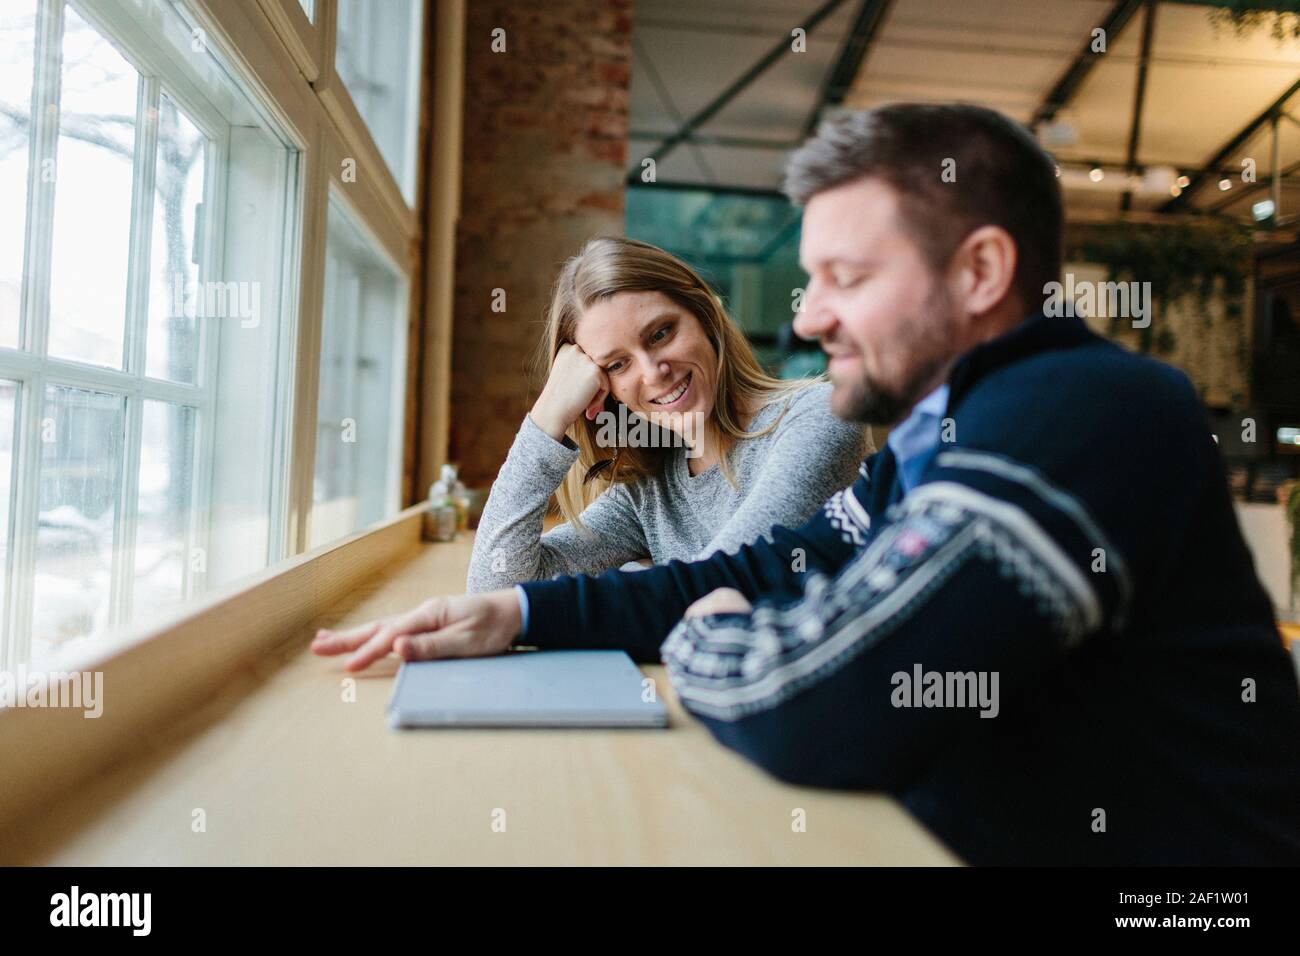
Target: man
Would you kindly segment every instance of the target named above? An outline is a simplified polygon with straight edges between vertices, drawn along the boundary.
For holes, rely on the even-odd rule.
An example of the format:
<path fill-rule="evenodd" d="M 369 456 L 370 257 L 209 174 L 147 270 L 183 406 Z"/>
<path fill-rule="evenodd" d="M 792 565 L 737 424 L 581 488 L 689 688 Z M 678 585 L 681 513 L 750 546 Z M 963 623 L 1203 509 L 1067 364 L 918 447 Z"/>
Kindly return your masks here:
<path fill-rule="evenodd" d="M 1300 861 L 1300 692 L 1236 522 L 1217 450 L 1192 387 L 1180 372 L 1099 339 L 1079 319 L 1042 315 L 1045 288 L 1060 275 L 1062 211 L 1053 165 L 1027 132 L 994 112 L 974 107 L 897 105 L 830 121 L 791 158 L 785 188 L 805 209 L 800 257 L 811 278 L 797 330 L 827 351 L 836 413 L 851 420 L 898 425 L 884 450 L 864 462 L 859 479 L 800 529 L 773 528 L 772 539 L 700 562 L 526 584 L 519 591 L 428 601 L 408 614 L 343 633 L 321 632 L 313 646 L 321 653 L 355 652 L 349 667 L 361 668 L 393 649 L 404 659 L 498 653 L 511 645 L 624 648 L 642 660 L 662 656 L 681 700 L 720 739 L 779 777 L 796 783 L 890 791 L 962 856 L 975 863 L 1243 863 Z"/>

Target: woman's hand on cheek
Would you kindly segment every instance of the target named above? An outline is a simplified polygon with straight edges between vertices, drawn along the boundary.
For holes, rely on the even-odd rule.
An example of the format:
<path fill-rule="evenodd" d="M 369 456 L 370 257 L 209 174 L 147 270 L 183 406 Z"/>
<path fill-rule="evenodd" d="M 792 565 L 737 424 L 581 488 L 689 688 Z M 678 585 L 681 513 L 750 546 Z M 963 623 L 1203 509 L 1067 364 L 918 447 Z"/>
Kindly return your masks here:
<path fill-rule="evenodd" d="M 598 369 L 602 383 L 600 389 L 585 410 L 585 417 L 589 420 L 594 421 L 599 414 L 603 411 L 606 399 L 610 394 L 607 375 L 603 371 Z"/>
<path fill-rule="evenodd" d="M 588 419 L 594 419 L 601 409 L 609 390 L 608 377 L 576 344 L 566 344 L 560 348 L 553 363 L 547 381 L 530 414 L 535 424 L 557 441 L 562 441 L 567 430 L 584 413 Z"/>

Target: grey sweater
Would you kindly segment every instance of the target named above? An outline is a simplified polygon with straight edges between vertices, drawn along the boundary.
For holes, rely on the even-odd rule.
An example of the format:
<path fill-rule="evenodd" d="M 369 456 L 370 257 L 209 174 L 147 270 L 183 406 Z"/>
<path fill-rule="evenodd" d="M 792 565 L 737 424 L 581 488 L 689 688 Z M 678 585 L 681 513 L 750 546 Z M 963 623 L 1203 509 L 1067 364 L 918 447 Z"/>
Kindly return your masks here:
<path fill-rule="evenodd" d="M 556 442 L 526 416 L 489 496 L 477 532 L 467 583 L 470 592 L 504 588 L 516 583 L 567 574 L 596 574 L 648 556 L 655 564 L 701 558 L 720 550 L 730 552 L 769 534 L 773 525 L 799 526 L 827 499 L 854 481 L 861 462 L 871 448 L 864 428 L 838 419 L 829 409 L 830 384 L 820 381 L 762 407 L 747 426 L 749 431 L 762 430 L 787 408 L 777 427 L 764 436 L 737 441 L 730 458 L 737 487 L 731 486 L 718 465 L 691 477 L 684 448 L 672 449 L 663 472 L 607 489 L 581 513 L 588 535 L 566 523 L 543 534 L 543 521 L 549 500 L 580 454 L 570 441 Z"/>

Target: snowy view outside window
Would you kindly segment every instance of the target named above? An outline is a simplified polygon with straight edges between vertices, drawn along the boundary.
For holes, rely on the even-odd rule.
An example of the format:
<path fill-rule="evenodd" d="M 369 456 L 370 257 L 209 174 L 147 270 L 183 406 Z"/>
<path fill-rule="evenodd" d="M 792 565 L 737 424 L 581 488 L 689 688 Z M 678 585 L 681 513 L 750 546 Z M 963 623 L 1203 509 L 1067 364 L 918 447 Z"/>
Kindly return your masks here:
<path fill-rule="evenodd" d="M 274 305 L 287 260 L 283 253 L 293 167 L 287 152 L 205 50 L 191 45 L 192 29 L 168 3 L 102 5 L 119 18 L 139 17 L 138 29 L 167 29 L 141 57 L 109 40 L 110 31 L 61 0 L 4 0 L 0 12 L 0 552 L 3 561 L 1 666 L 35 662 L 261 566 L 276 556 L 269 479 L 242 479 L 216 466 L 222 431 L 250 467 L 271 475 L 272 431 L 281 388 L 276 357 L 281 342 Z M 266 305 L 255 328 L 244 315 L 203 315 L 201 289 L 206 279 L 232 282 L 235 304 L 263 295 Z M 239 216 L 227 221 L 212 199 L 239 176 Z M 145 66 L 179 61 L 158 54 L 168 44 L 189 59 L 193 76 Z M 223 259 L 240 274 L 216 274 Z M 217 394 L 245 392 L 223 405 Z M 246 252 L 223 254 L 223 243 Z"/>

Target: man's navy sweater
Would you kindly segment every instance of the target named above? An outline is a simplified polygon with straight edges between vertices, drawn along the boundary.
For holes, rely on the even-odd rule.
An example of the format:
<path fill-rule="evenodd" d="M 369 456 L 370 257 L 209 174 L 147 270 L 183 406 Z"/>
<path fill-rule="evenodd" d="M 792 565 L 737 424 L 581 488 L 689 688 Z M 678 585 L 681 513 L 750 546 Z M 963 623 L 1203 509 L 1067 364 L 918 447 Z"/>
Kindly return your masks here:
<path fill-rule="evenodd" d="M 701 562 L 525 584 L 531 612 L 525 643 L 543 647 L 621 647 L 643 661 L 663 657 L 681 701 L 724 742 L 782 779 L 801 784 L 890 791 L 959 854 L 974 863 L 1300 863 L 1300 691 L 1236 521 L 1217 449 L 1190 382 L 1173 368 L 1128 352 L 1093 334 L 1077 319 L 1038 316 L 962 356 L 949 379 L 948 439 L 904 496 L 888 448 L 865 461 L 859 479 L 800 529 L 773 528 L 773 538 Z M 926 701 L 900 691 L 902 676 L 929 673 L 998 676 L 998 714 L 991 718 L 947 695 Z M 678 621 L 689 604 L 718 587 L 735 587 L 755 603 L 754 611 Z"/>

